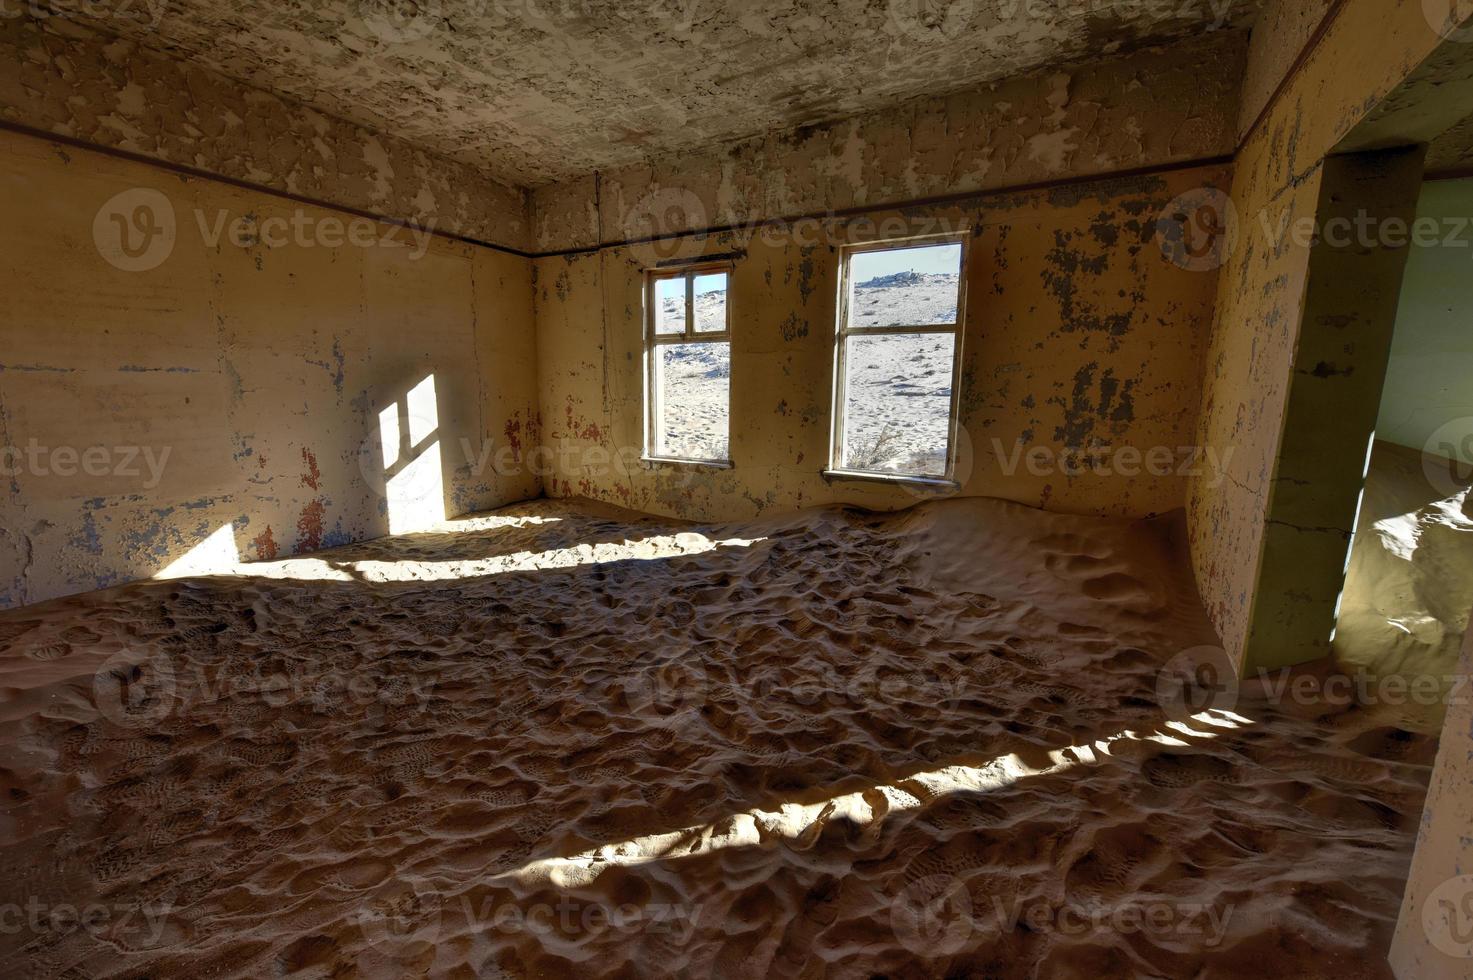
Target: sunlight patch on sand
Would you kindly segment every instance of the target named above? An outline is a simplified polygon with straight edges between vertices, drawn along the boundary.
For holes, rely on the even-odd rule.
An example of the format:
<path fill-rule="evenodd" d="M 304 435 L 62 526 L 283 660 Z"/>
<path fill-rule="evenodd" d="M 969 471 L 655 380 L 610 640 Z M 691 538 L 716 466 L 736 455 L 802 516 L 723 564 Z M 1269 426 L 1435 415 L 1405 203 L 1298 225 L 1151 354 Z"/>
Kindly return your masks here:
<path fill-rule="evenodd" d="M 1182 721 L 1169 721 L 1148 735 L 1128 730 L 1088 743 L 1049 751 L 1051 765 L 1035 768 L 1015 753 L 1002 756 L 980 767 L 958 765 L 917 773 L 893 785 L 879 785 L 809 804 L 783 803 L 777 811 L 756 808 L 709 823 L 606 845 L 570 856 L 537 860 L 505 875 L 531 885 L 544 880 L 560 888 L 584 888 L 610 867 L 644 865 L 667 859 L 733 848 L 758 848 L 775 838 L 799 844 L 816 837 L 833 820 L 846 820 L 873 837 L 888 814 L 922 809 L 931 801 L 949 794 L 998 791 L 1030 777 L 1058 775 L 1082 766 L 1102 765 L 1115 743 L 1130 741 L 1185 748 L 1193 744 L 1178 736 L 1209 739 L 1253 725 L 1249 719 L 1228 710 L 1210 709 Z"/>
<path fill-rule="evenodd" d="M 569 547 L 537 552 L 524 551 L 484 558 L 441 561 L 408 560 L 390 561 L 375 560 L 335 561 L 313 557 L 242 566 L 242 571 L 270 578 L 329 581 L 405 582 L 412 581 L 445 581 L 513 572 L 565 568 L 632 560 L 650 560 L 703 554 L 719 550 L 750 547 L 766 538 L 731 538 L 714 540 L 698 533 L 686 532 L 617 543 L 584 543 Z"/>

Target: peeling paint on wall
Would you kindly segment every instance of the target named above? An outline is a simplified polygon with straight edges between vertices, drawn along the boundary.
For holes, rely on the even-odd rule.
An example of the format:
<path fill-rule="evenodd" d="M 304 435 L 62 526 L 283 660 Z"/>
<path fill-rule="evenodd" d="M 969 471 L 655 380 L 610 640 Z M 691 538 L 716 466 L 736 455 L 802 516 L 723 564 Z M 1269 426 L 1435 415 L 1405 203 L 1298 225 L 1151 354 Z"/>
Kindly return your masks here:
<path fill-rule="evenodd" d="M 222 0 L 101 6 L 66 0 L 32 0 L 32 4 L 160 48 L 471 164 L 507 182 L 535 186 L 774 130 L 795 131 L 799 140 L 831 121 L 1119 51 L 1214 34 L 1242 33 L 1262 0 L 1142 2 L 1138 0 L 951 4 L 941 30 L 922 4 L 860 0 L 811 0 L 733 4 L 631 4 L 625 0 L 536 3 L 418 3 L 396 8 L 392 17 L 375 5 L 336 0 L 283 5 L 269 0 Z M 1071 130 L 1082 141 L 1094 138 L 1088 118 L 1067 128 L 1027 134 L 999 151 L 1040 156 L 1073 152 Z M 839 143 L 834 169 L 858 176 L 869 150 L 863 143 Z M 140 105 L 148 93 L 140 86 L 126 88 L 125 105 Z M 921 161 L 921 173 L 938 168 L 944 149 Z M 1116 139 L 1125 148 L 1139 135 L 1122 130 Z M 986 166 L 984 161 L 955 161 L 954 166 Z"/>
<path fill-rule="evenodd" d="M 1156 242 L 1156 218 L 1174 197 L 1191 188 L 1227 186 L 1224 168 L 1199 168 L 1069 188 L 987 196 L 952 207 L 875 212 L 862 217 L 878 223 L 889 217 L 920 227 L 974 228 L 963 349 L 963 440 L 958 450 L 963 494 L 1001 497 L 1066 511 L 1138 516 L 1178 509 L 1185 501 L 1186 476 L 1177 465 L 1157 475 L 1113 476 L 1017 463 L 1018 447 L 1046 450 L 1055 463 L 1079 450 L 1168 447 L 1173 455 L 1192 442 L 1216 276 L 1173 266 Z M 827 463 L 839 247 L 860 224 L 836 220 L 823 223 L 815 241 L 771 234 L 695 236 L 675 242 L 660 258 L 687 258 L 745 250 L 735 262 L 730 297 L 733 319 L 730 471 L 658 464 L 618 468 L 610 460 L 638 456 L 643 446 L 643 282 L 651 255 L 637 246 L 538 260 L 538 282 L 565 277 L 565 291 L 538 291 L 539 376 L 545 415 L 552 420 L 544 442 L 560 467 L 548 490 L 556 495 L 580 494 L 634 508 L 696 519 L 727 519 L 838 501 L 891 510 L 923 499 L 909 490 L 867 483 L 827 482 L 821 472 Z"/>
<path fill-rule="evenodd" d="M 553 251 L 716 227 L 754 227 L 764 221 L 1057 180 L 1067 180 L 1217 157 L 1233 152 L 1238 90 L 1245 55 L 1245 35 L 1230 31 L 1168 48 L 1142 51 L 1073 69 L 1019 77 L 951 96 L 923 100 L 838 123 L 672 155 L 535 190 L 533 194 L 534 239 L 540 251 Z"/>
<path fill-rule="evenodd" d="M 209 180 L 185 179 L 152 166 L 0 132 L 0 190 L 7 221 L 0 258 L 13 274 L 0 315 L 0 349 L 9 365 L 48 365 L 48 371 L 0 369 L 0 445 L 93 451 L 107 464 L 92 474 L 42 465 L 24 467 L 0 493 L 0 605 L 13 606 L 153 575 L 204 545 L 248 559 L 267 559 L 383 535 L 389 528 L 383 483 L 381 413 L 429 375 L 435 379 L 435 437 L 441 450 L 446 512 L 454 514 L 538 496 L 541 478 L 518 459 L 497 466 L 503 435 L 494 420 L 537 412 L 530 261 L 488 249 L 437 241 L 418 259 L 406 248 L 204 243 L 193 225 L 193 213 L 290 217 L 295 205 Z M 94 217 L 114 195 L 141 186 L 165 195 L 180 220 L 171 253 L 156 269 L 128 272 L 107 263 L 94 239 Z M 336 216 L 323 208 L 303 210 L 313 222 Z"/>
<path fill-rule="evenodd" d="M 1379 0 L 1346 0 L 1322 39 L 1241 150 L 1235 168 L 1231 199 L 1243 228 L 1237 247 L 1222 271 L 1216 317 L 1203 392 L 1199 443 L 1232 460 L 1222 481 L 1194 480 L 1189 510 L 1191 552 L 1200 592 L 1231 656 L 1242 663 L 1252 627 L 1269 512 L 1279 473 L 1279 450 L 1305 292 L 1308 250 L 1288 235 L 1276 243 L 1262 229 L 1314 215 L 1324 159 L 1380 101 L 1399 86 L 1440 43 L 1420 3 L 1385 4 Z M 1249 61 L 1290 66 L 1281 52 L 1255 52 Z M 1255 33 L 1254 48 L 1280 43 Z M 1275 23 L 1271 7 L 1266 23 Z"/>
<path fill-rule="evenodd" d="M 132 40 L 116 40 L 56 16 L 40 20 L 20 9 L 0 18 L 0 119 L 49 133 L 138 154 L 284 192 L 410 222 L 449 233 L 525 250 L 529 243 L 528 199 L 524 191 L 488 178 L 470 165 L 427 153 L 420 148 L 241 83 L 194 63 L 177 60 Z M 58 158 L 75 151 L 57 147 Z"/>

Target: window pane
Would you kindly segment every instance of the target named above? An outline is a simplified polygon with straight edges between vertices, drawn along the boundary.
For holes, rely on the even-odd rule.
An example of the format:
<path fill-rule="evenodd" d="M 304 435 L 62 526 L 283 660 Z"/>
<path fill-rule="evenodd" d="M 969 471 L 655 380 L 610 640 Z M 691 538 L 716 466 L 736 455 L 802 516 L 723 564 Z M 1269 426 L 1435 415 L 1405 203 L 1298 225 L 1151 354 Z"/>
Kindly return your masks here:
<path fill-rule="evenodd" d="M 660 345 L 655 350 L 656 383 L 659 387 L 659 414 L 656 420 L 656 455 L 689 459 L 728 460 L 730 365 L 730 344 L 723 342 Z"/>
<path fill-rule="evenodd" d="M 914 334 L 908 335 L 851 337 L 846 340 L 842 468 L 917 476 L 944 476 L 948 457 L 953 356 L 956 338 L 949 334 Z"/>
<path fill-rule="evenodd" d="M 660 334 L 683 334 L 685 330 L 685 277 L 655 280 L 655 333 Z"/>
<path fill-rule="evenodd" d="M 728 275 L 724 273 L 697 276 L 694 281 L 695 305 L 695 328 L 697 332 L 721 332 L 727 329 L 727 303 Z"/>
<path fill-rule="evenodd" d="M 961 244 L 944 245 L 853 253 L 850 257 L 850 292 L 849 325 L 859 327 L 956 324 L 961 256 Z"/>

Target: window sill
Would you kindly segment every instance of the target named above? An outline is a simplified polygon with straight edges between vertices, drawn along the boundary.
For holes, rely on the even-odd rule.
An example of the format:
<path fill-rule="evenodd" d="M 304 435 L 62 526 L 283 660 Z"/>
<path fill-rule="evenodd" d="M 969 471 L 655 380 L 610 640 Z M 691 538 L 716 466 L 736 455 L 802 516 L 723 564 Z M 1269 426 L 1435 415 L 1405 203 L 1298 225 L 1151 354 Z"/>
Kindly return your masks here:
<path fill-rule="evenodd" d="M 724 470 L 732 469 L 734 464 L 730 461 L 686 459 L 670 457 L 646 456 L 640 456 L 641 462 L 649 466 L 662 465 L 687 466 L 691 467 Z"/>
<path fill-rule="evenodd" d="M 828 482 L 843 481 L 860 481 L 923 487 L 938 490 L 960 490 L 960 484 L 953 480 L 935 477 L 912 476 L 871 472 L 834 469 L 827 469 L 821 472 L 823 477 Z"/>

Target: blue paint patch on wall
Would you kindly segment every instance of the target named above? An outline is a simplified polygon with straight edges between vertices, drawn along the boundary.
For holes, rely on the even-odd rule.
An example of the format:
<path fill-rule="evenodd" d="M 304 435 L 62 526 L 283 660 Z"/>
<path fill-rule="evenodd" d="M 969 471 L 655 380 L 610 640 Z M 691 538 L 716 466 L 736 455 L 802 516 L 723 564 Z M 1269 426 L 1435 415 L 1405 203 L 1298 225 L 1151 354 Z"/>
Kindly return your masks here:
<path fill-rule="evenodd" d="M 95 508 L 84 511 L 81 529 L 68 540 L 69 544 L 89 554 L 99 556 L 103 554 L 103 547 L 96 521 Z"/>
<path fill-rule="evenodd" d="M 354 539 L 353 535 L 343 528 L 340 518 L 331 530 L 324 534 L 321 544 L 322 548 L 334 548 L 343 546 L 353 543 Z"/>

